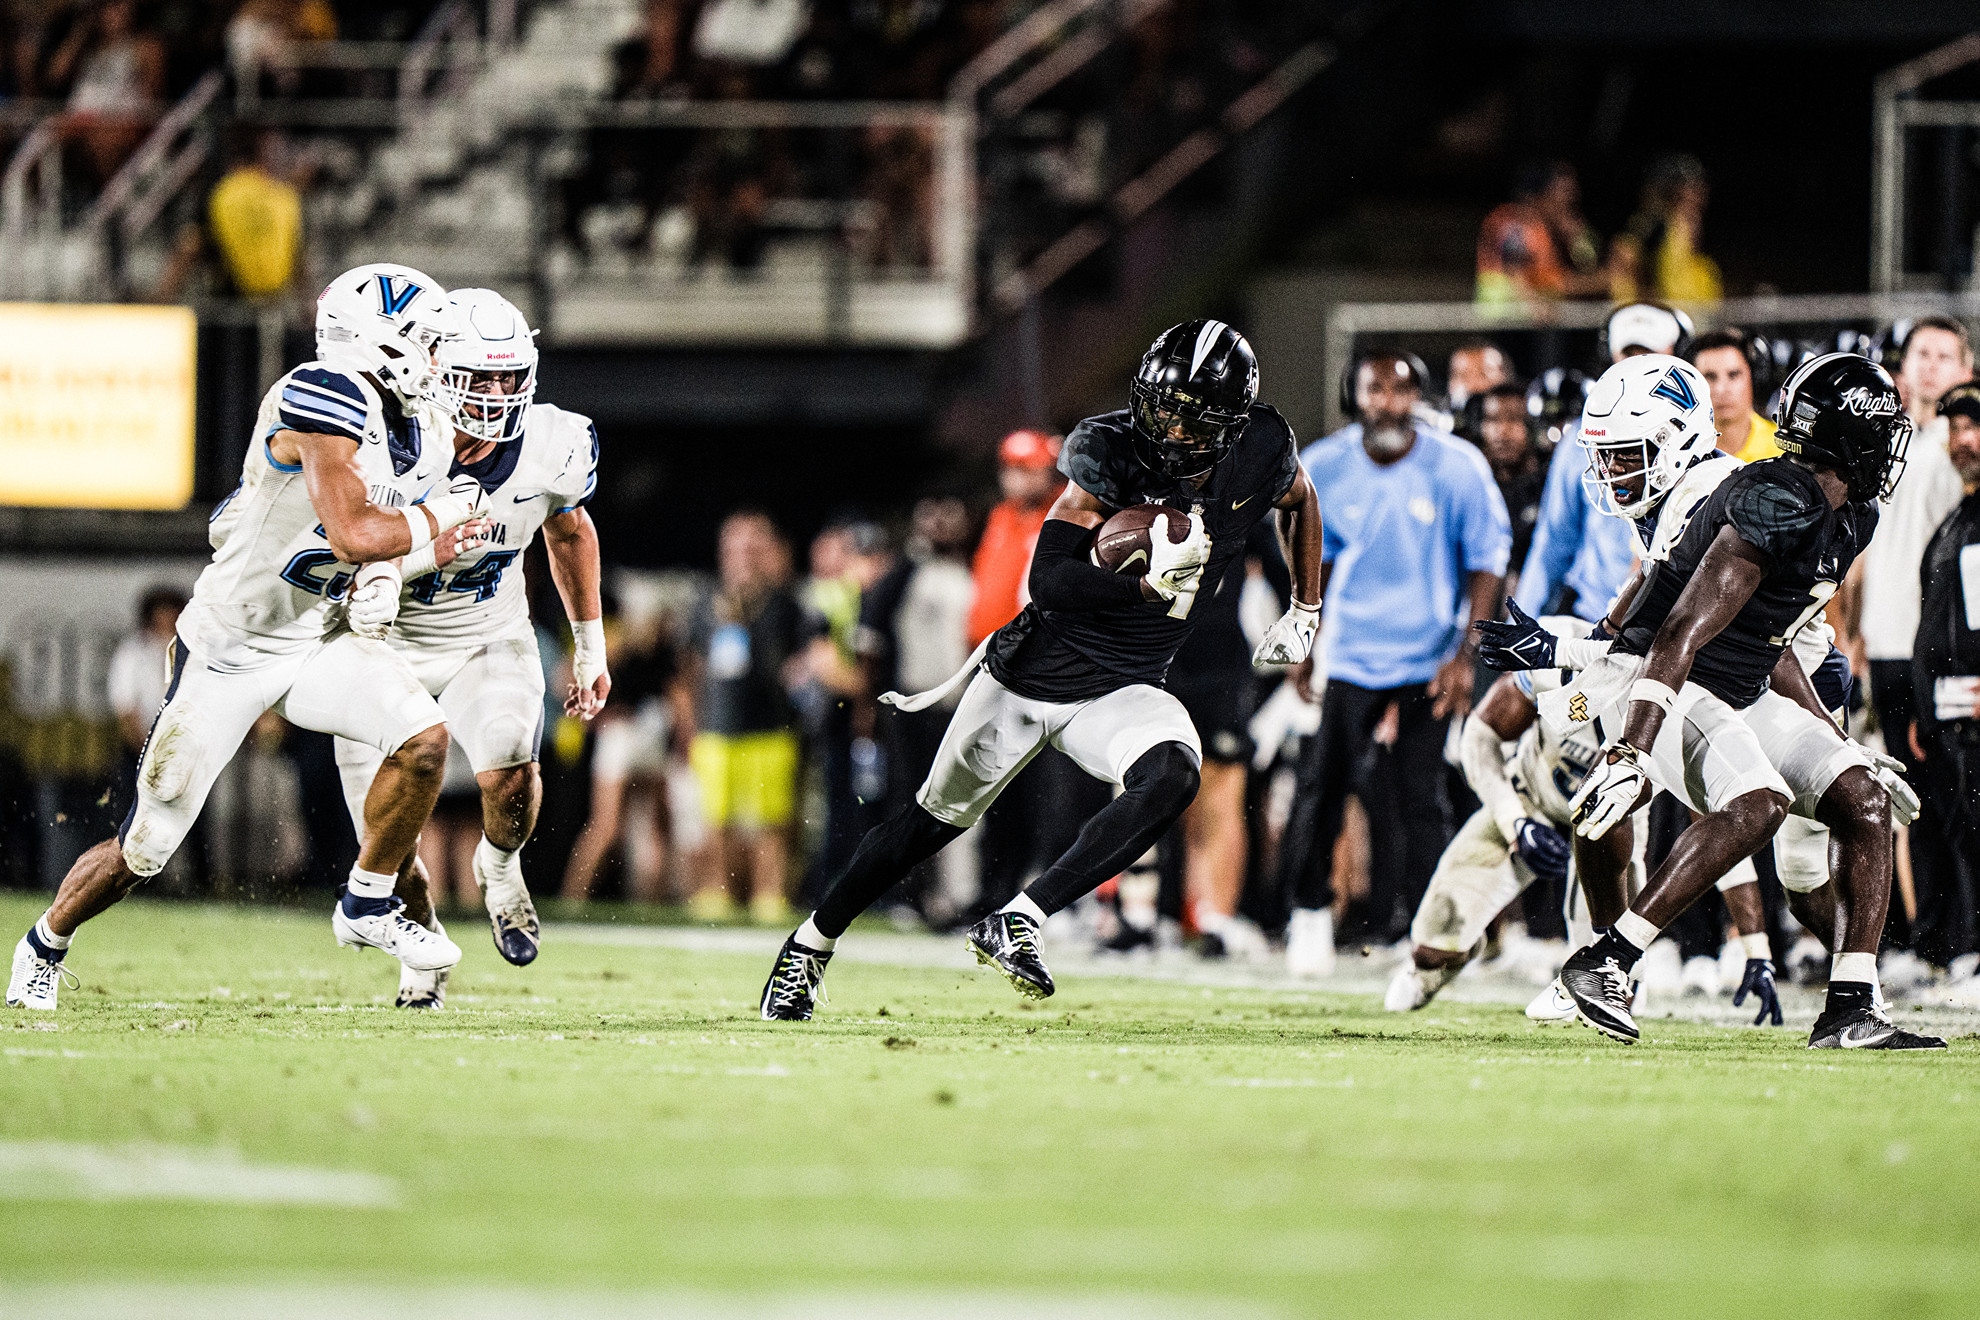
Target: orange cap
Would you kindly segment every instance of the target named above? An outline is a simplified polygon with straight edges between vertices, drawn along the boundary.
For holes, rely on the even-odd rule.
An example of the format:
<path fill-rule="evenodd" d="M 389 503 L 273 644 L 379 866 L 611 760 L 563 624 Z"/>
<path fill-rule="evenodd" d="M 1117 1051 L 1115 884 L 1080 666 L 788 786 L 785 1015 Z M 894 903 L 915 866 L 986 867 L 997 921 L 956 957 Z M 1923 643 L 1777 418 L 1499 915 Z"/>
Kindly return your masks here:
<path fill-rule="evenodd" d="M 1034 429 L 1020 429 L 1010 433 L 1002 440 L 999 450 L 999 462 L 1005 466 L 1042 469 L 1055 467 L 1060 453 L 1062 439 Z"/>

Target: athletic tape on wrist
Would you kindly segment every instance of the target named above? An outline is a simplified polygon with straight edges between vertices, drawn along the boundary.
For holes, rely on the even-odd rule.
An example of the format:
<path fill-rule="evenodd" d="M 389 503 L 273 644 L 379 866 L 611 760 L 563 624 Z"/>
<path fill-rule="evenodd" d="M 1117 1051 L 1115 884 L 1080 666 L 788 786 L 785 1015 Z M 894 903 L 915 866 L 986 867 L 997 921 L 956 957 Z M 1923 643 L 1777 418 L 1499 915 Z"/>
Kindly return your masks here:
<path fill-rule="evenodd" d="M 433 541 L 433 533 L 430 528 L 426 511 L 419 505 L 408 505 L 399 510 L 406 521 L 412 538 L 409 551 L 416 552 L 428 546 Z"/>
<path fill-rule="evenodd" d="M 595 659 L 602 664 L 606 649 L 602 619 L 571 620 L 574 661 L 580 662 Z"/>
<path fill-rule="evenodd" d="M 1578 670 L 1589 668 L 1610 653 L 1612 642 L 1608 640 L 1562 638 L 1556 642 L 1556 661 L 1561 668 Z"/>
<path fill-rule="evenodd" d="M 1667 685 L 1659 681 L 1641 677 L 1633 683 L 1629 693 L 1631 702 L 1642 701 L 1656 705 L 1667 713 L 1671 710 L 1677 697 L 1677 692 Z"/>

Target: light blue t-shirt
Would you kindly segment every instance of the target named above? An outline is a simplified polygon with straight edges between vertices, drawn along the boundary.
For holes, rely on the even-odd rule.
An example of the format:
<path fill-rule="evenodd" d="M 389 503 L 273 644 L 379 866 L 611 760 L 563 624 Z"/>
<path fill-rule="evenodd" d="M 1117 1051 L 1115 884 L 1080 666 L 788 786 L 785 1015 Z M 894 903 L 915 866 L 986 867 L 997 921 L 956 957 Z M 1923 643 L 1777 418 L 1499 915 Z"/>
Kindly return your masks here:
<path fill-rule="evenodd" d="M 1308 446 L 1300 458 L 1318 493 L 1324 530 L 1324 558 L 1333 565 L 1324 609 L 1328 677 L 1379 690 L 1428 681 L 1456 647 L 1468 614 L 1468 576 L 1474 572 L 1505 573 L 1511 548 L 1510 518 L 1483 454 L 1469 443 L 1419 425 L 1415 444 L 1403 458 L 1385 467 L 1367 457 L 1358 422 Z"/>
<path fill-rule="evenodd" d="M 1576 593 L 1572 612 L 1590 622 L 1600 619 L 1630 574 L 1639 551 L 1628 520 L 1603 514 L 1588 494 L 1581 478 L 1589 460 L 1576 423 L 1565 430 L 1551 459 L 1533 540 L 1513 597 L 1523 610 L 1536 617 L 1548 611 L 1559 587 L 1566 586 Z"/>

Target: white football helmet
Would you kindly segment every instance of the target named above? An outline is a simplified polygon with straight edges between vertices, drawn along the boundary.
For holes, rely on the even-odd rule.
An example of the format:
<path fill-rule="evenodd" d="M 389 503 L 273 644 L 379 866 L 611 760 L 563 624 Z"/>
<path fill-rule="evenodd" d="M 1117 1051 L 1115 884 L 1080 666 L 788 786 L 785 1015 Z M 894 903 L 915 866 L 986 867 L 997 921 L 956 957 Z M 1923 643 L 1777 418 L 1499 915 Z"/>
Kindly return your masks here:
<path fill-rule="evenodd" d="M 519 310 L 500 294 L 488 289 L 462 289 L 449 296 L 457 318 L 456 332 L 440 344 L 437 355 L 440 373 L 439 396 L 461 430 L 480 440 L 505 441 L 520 438 L 536 386 L 537 351 L 532 330 Z"/>
<path fill-rule="evenodd" d="M 1717 449 L 1717 439 L 1708 386 L 1696 369 L 1682 359 L 1662 354 L 1641 354 L 1612 365 L 1591 388 L 1584 404 L 1579 437 L 1590 453 L 1583 479 L 1591 496 L 1604 513 L 1636 520 L 1649 515 L 1692 465 Z"/>
<path fill-rule="evenodd" d="M 366 373 L 408 405 L 433 397 L 438 377 L 433 355 L 439 342 L 454 329 L 456 317 L 440 284 L 415 269 L 391 263 L 374 263 L 354 268 L 333 279 L 318 298 L 316 320 L 317 355 L 328 366 Z"/>

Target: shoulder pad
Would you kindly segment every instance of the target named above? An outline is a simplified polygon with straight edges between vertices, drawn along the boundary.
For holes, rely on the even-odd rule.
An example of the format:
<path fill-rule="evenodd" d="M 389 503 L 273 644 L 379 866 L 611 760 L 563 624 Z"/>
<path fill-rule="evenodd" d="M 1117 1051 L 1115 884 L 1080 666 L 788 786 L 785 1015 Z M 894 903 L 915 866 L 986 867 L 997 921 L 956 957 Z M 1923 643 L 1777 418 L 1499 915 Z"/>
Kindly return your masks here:
<path fill-rule="evenodd" d="M 380 406 L 375 393 L 357 376 L 319 363 L 307 363 L 288 372 L 280 383 L 279 419 L 285 428 L 305 433 L 342 435 L 362 444 L 368 424 Z"/>
<path fill-rule="evenodd" d="M 1751 465 L 1728 476 L 1721 487 L 1726 496 L 1725 517 L 1743 539 L 1777 562 L 1794 554 L 1810 534 L 1821 525 L 1829 511 L 1818 490 L 1810 491 L 1780 479 L 1781 472 L 1765 470 L 1773 465 Z"/>
<path fill-rule="evenodd" d="M 1089 417 L 1074 427 L 1064 443 L 1059 461 L 1059 470 L 1072 482 L 1105 504 L 1117 510 L 1142 502 L 1133 492 L 1132 471 L 1140 465 L 1132 453 L 1130 427 L 1125 412 Z"/>
<path fill-rule="evenodd" d="M 596 490 L 599 443 L 596 426 L 589 417 L 546 404 L 531 406 L 524 442 L 538 435 L 545 451 L 539 462 L 546 463 L 555 474 L 555 484 L 562 502 L 552 501 L 557 513 L 587 504 Z"/>

